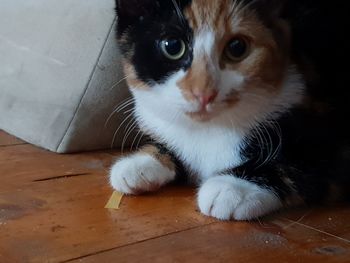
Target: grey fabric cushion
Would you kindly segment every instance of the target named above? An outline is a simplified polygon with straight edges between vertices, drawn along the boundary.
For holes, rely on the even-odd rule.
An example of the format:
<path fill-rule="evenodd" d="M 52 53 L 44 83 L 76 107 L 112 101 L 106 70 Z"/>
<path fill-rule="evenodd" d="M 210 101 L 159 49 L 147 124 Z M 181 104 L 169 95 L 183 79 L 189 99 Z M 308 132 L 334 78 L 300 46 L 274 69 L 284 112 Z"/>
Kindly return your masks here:
<path fill-rule="evenodd" d="M 114 0 L 15 0 L 1 0 L 0 7 L 0 128 L 24 140 L 50 150 L 62 153 L 105 148 L 110 147 L 114 132 L 125 115 L 115 115 L 105 128 L 105 122 L 115 106 L 129 96 L 125 82 L 118 83 L 123 77 L 121 70 L 119 53 L 116 45 L 114 29 L 115 20 L 114 5 Z M 116 138 L 115 146 L 120 146 L 123 136 L 121 132 Z"/>

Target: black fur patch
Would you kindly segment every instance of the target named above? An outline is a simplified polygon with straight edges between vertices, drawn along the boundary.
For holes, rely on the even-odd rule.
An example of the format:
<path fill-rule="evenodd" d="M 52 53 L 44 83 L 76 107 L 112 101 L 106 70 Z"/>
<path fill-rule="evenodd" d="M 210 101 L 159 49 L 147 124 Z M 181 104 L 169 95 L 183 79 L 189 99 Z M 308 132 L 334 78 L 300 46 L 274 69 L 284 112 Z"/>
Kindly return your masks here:
<path fill-rule="evenodd" d="M 153 1 L 151 0 L 144 0 L 140 1 L 134 0 L 117 0 L 117 6 L 118 24 L 117 33 L 122 53 L 129 59 L 134 66 L 138 77 L 145 82 L 155 82 L 160 83 L 168 76 L 172 73 L 180 70 L 189 68 L 192 62 L 193 56 L 192 52 L 193 32 L 186 21 L 178 13 L 174 3 L 176 1 L 180 11 L 191 2 L 187 0 L 178 1 L 166 0 Z M 187 46 L 186 54 L 179 61 L 172 61 L 166 58 L 162 53 L 160 47 L 160 40 L 170 37 L 183 39 Z"/>

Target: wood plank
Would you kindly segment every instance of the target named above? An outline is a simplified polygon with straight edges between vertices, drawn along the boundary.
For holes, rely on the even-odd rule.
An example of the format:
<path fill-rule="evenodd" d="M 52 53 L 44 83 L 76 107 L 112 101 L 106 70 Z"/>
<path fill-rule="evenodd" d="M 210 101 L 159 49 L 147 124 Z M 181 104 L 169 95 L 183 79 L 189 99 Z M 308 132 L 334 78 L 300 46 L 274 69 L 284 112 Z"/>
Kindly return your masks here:
<path fill-rule="evenodd" d="M 136 197 L 125 197 L 122 201 L 121 210 L 106 210 L 104 206 L 112 192 L 108 185 L 105 174 L 95 174 L 86 176 L 32 183 L 24 186 L 20 191 L 9 191 L 0 193 L 0 255 L 7 255 L 0 258 L 0 262 L 59 262 L 97 252 L 123 246 L 211 223 L 214 220 L 202 216 L 196 210 L 194 190 L 186 187 L 170 187 L 157 194 L 147 195 Z"/>
<path fill-rule="evenodd" d="M 20 145 L 12 147 L 0 147 L 0 262 L 62 262 L 66 261 L 87 262 L 176 262 L 180 261 L 191 262 L 331 262 L 349 262 L 349 246 L 350 212 L 347 206 L 343 206 L 294 210 L 276 214 L 266 218 L 261 224 L 252 222 L 248 223 L 232 222 L 226 223 L 202 216 L 198 211 L 195 199 L 195 190 L 188 187 L 170 186 L 157 193 L 143 196 L 123 198 L 120 210 L 106 210 L 104 206 L 112 192 L 108 184 L 107 172 L 113 159 L 120 155 L 116 152 L 99 152 L 68 155 L 59 155 L 28 145 Z"/>
<path fill-rule="evenodd" d="M 141 262 L 145 263 L 164 262 L 234 262 L 236 263 L 257 262 L 296 263 L 294 262 L 311 263 L 317 262 L 330 263 L 336 263 L 349 262 L 350 254 L 350 245 L 337 239 L 331 239 L 321 233 L 296 225 L 283 229 L 290 222 L 283 220 L 275 220 L 261 225 L 254 223 L 248 223 L 232 222 L 226 223 L 222 222 L 170 235 L 128 246 L 74 260 L 70 262 Z"/>
<path fill-rule="evenodd" d="M 24 184 L 37 180 L 43 180 L 63 176 L 69 176 L 89 174 L 99 171 L 107 174 L 113 159 L 116 159 L 119 154 L 116 152 L 106 153 L 108 152 L 97 152 L 74 154 L 68 154 L 62 155 L 43 150 L 28 144 L 29 145 L 21 145 L 14 147 L 8 147 L 0 148 L 0 181 L 1 179 L 0 192 L 1 192 L 10 187 L 16 189 Z"/>
<path fill-rule="evenodd" d="M 7 146 L 16 145 L 25 144 L 27 143 L 23 141 L 11 135 L 10 135 L 4 131 L 0 129 L 0 147 L 3 146 Z"/>

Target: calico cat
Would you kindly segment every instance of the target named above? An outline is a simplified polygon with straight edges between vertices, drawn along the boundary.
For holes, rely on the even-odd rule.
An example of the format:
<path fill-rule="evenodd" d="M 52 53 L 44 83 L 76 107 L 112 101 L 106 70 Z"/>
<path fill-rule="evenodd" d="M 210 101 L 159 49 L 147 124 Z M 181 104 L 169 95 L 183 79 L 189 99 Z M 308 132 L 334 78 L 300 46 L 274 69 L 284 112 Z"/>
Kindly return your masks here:
<path fill-rule="evenodd" d="M 153 191 L 185 174 L 199 186 L 198 205 L 203 214 L 225 220 L 250 220 L 287 206 L 348 198 L 350 181 L 350 148 L 349 129 L 346 124 L 349 114 L 349 94 L 346 79 L 347 67 L 339 65 L 344 58 L 347 45 L 345 40 L 346 8 L 344 3 L 327 3 L 322 1 L 238 0 L 117 0 L 117 13 L 118 17 L 117 38 L 123 57 L 123 64 L 128 84 L 135 100 L 134 114 L 141 129 L 152 138 L 152 143 L 116 162 L 110 171 L 110 182 L 114 189 L 127 194 L 137 194 Z"/>

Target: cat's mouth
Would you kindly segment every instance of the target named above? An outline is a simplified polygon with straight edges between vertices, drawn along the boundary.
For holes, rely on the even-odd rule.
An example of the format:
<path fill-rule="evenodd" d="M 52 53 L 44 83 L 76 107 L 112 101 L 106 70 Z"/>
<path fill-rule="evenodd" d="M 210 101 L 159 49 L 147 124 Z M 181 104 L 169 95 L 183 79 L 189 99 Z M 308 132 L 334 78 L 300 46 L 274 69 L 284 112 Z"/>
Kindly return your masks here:
<path fill-rule="evenodd" d="M 217 105 L 213 105 L 214 104 L 210 105 L 206 106 L 208 107 L 203 107 L 195 111 L 190 111 L 186 112 L 186 115 L 193 119 L 193 120 L 202 122 L 209 121 L 215 117 L 222 108 Z"/>
<path fill-rule="evenodd" d="M 212 119 L 214 115 L 213 112 L 203 111 L 199 111 L 197 112 L 186 112 L 186 115 L 190 117 L 191 119 L 202 122 L 208 121 Z"/>
<path fill-rule="evenodd" d="M 236 105 L 239 100 L 239 99 L 235 97 L 236 98 L 226 99 L 224 101 L 218 102 L 211 104 L 204 108 L 203 107 L 193 111 L 187 111 L 185 114 L 192 119 L 196 121 L 203 122 L 209 121 L 227 110 L 232 108 Z"/>

